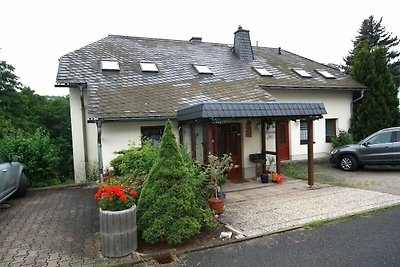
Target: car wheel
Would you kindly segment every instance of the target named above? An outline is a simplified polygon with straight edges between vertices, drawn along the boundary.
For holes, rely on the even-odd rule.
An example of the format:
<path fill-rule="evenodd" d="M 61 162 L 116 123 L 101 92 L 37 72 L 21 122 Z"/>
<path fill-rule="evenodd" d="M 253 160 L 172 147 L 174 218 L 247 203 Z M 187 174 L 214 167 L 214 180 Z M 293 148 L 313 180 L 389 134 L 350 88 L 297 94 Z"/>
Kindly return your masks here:
<path fill-rule="evenodd" d="M 347 171 L 353 171 L 357 169 L 357 162 L 355 158 L 353 156 L 349 155 L 345 155 L 340 158 L 340 166 L 342 170 Z"/>
<path fill-rule="evenodd" d="M 15 196 L 20 197 L 22 197 L 26 195 L 28 186 L 28 181 L 26 175 L 23 173 L 21 173 L 20 181 L 19 184 L 18 189 L 15 193 Z"/>

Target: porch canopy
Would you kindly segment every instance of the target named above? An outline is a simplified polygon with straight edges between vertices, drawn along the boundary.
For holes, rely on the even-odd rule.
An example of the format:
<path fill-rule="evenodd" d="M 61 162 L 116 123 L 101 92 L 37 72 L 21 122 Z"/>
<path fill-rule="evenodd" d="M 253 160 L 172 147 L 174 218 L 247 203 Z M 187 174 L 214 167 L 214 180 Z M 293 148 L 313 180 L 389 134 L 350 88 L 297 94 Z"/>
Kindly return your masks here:
<path fill-rule="evenodd" d="M 261 153 L 266 156 L 265 146 L 266 142 L 265 137 L 265 125 L 266 121 L 288 120 L 295 120 L 300 119 L 307 120 L 308 166 L 308 183 L 311 187 L 314 183 L 313 145 L 313 121 L 321 118 L 327 113 L 323 103 L 289 102 L 206 102 L 179 109 L 177 112 L 177 119 L 180 125 L 207 122 L 220 121 L 226 119 L 230 119 L 257 118 L 261 119 L 262 127 Z M 278 151 L 276 151 L 276 164 L 277 172 L 280 172 L 280 159 Z M 278 129 L 276 129 L 276 136 L 278 136 Z"/>
<path fill-rule="evenodd" d="M 322 115 L 327 113 L 323 104 L 324 103 L 301 103 L 273 102 L 206 102 L 179 109 L 177 112 L 177 119 L 181 122 L 185 121 L 206 119 L 210 120 L 228 118 L 260 118 L 277 119 L 281 118 L 290 119 L 313 119 L 313 120 L 322 118 Z"/>

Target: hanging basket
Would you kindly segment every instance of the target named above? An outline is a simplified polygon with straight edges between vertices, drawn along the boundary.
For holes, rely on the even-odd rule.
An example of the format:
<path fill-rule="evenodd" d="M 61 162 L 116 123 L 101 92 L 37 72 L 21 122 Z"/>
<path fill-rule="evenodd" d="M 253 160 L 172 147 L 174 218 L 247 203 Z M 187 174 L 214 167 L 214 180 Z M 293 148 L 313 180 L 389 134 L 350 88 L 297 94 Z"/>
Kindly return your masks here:
<path fill-rule="evenodd" d="M 136 208 L 136 205 L 128 209 L 120 211 L 104 211 L 100 209 L 100 223 L 101 245 L 101 252 L 103 256 L 110 257 L 120 257 L 125 256 L 136 250 L 138 245 L 137 238 Z"/>

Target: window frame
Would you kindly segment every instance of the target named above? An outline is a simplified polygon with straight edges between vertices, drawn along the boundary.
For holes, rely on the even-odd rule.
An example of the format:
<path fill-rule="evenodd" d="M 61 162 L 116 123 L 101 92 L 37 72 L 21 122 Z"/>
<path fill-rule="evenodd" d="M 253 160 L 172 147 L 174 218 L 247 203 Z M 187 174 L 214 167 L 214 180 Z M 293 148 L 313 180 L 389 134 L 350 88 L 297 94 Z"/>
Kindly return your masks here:
<path fill-rule="evenodd" d="M 336 136 L 337 134 L 337 118 L 328 118 L 330 119 L 325 119 L 325 142 L 328 143 L 332 143 L 332 137 Z M 327 123 L 328 121 L 332 121 L 332 135 L 328 136 L 327 133 Z"/>
<path fill-rule="evenodd" d="M 155 142 L 160 142 L 165 129 L 165 126 L 160 125 L 157 125 L 153 126 L 142 126 L 140 127 L 141 135 L 141 139 L 142 143 L 145 137 L 146 138 L 151 142 L 149 143 L 155 144 Z M 144 132 L 145 131 L 153 131 L 156 130 L 160 130 L 160 136 L 159 140 L 155 139 L 152 139 L 152 138 L 145 135 Z"/>

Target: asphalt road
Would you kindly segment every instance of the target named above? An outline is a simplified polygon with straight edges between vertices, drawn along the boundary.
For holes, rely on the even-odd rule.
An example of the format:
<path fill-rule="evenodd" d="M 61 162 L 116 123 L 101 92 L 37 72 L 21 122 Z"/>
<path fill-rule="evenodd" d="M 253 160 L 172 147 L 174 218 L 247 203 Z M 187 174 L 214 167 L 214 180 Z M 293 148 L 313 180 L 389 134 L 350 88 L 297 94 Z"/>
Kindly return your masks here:
<path fill-rule="evenodd" d="M 400 208 L 397 208 L 374 214 L 368 217 L 362 217 L 339 223 L 330 223 L 317 228 L 309 229 L 302 229 L 255 239 L 247 241 L 191 253 L 180 256 L 179 261 L 165 266 L 254 266 L 359 266 L 400 266 Z"/>

